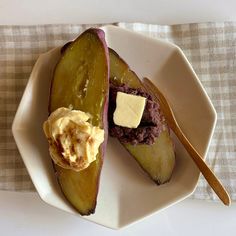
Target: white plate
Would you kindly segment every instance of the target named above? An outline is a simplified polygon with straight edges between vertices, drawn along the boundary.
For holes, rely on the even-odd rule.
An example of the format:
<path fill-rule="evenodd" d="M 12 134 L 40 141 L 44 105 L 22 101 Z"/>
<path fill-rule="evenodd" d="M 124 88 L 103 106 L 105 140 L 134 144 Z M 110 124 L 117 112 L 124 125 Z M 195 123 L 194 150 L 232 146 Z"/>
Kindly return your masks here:
<path fill-rule="evenodd" d="M 130 66 L 140 77 L 146 76 L 155 82 L 168 99 L 184 132 L 201 155 L 205 156 L 214 128 L 216 120 L 216 113 L 211 103 L 192 68 L 180 49 L 174 45 L 163 41 L 150 38 L 113 26 L 102 27 L 104 29 L 108 46 L 114 49 Z M 195 189 L 199 175 L 198 170 L 180 143 L 174 137 L 176 148 L 176 166 L 171 181 L 159 187 L 146 176 L 137 164 L 116 140 L 110 139 L 108 145 L 102 173 L 96 211 L 94 214 L 83 218 L 111 228 L 121 228 L 175 203 L 189 196 Z M 47 203 L 63 210 L 77 214 L 64 198 L 58 186 L 54 173 L 48 151 L 48 145 L 43 133 L 42 127 L 43 121 L 47 119 L 48 113 L 48 102 L 50 82 L 54 68 L 60 56 L 60 47 L 40 56 L 34 67 L 16 115 L 12 129 L 17 145 L 34 184 L 41 198 Z"/>

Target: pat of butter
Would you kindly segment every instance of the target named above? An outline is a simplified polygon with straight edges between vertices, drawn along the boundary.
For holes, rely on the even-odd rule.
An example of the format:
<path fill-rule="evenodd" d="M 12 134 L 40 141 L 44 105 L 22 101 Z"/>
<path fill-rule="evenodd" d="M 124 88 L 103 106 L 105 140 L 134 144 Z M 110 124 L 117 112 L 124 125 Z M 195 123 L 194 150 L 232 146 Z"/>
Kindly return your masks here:
<path fill-rule="evenodd" d="M 146 103 L 146 99 L 145 97 L 128 94 L 121 92 L 117 92 L 116 103 L 116 107 L 115 111 L 113 115 L 113 120 L 116 125 L 124 127 L 133 128 L 137 128 L 141 121 L 141 120 L 144 110 Z"/>

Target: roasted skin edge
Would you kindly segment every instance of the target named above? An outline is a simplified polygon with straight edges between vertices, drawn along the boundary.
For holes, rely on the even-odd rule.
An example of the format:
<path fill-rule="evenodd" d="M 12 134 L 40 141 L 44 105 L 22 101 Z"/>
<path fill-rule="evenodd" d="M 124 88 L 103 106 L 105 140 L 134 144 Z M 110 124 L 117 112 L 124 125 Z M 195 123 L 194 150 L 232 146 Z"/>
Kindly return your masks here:
<path fill-rule="evenodd" d="M 140 166 L 157 185 L 162 184 L 168 182 L 170 179 L 174 168 L 175 162 L 175 157 L 174 146 L 169 133 L 169 129 L 166 123 L 163 123 L 166 129 L 166 130 L 162 132 L 153 145 L 140 144 L 135 146 L 130 144 L 122 144 L 134 158 Z M 115 84 L 119 85 L 124 83 L 125 84 L 132 88 L 137 88 L 141 87 L 145 90 L 140 80 L 136 74 L 132 71 L 124 60 L 113 50 L 109 48 L 110 66 L 110 81 Z"/>
<path fill-rule="evenodd" d="M 92 114 L 91 123 L 104 129 L 105 133 L 105 138 L 104 142 L 100 147 L 96 160 L 87 168 L 79 172 L 62 168 L 57 165 L 54 165 L 58 181 L 62 191 L 66 198 L 77 211 L 82 215 L 88 215 L 95 212 L 99 183 L 100 174 L 103 162 L 103 158 L 107 141 L 107 117 L 109 85 L 109 68 L 108 49 L 105 40 L 104 32 L 99 29 L 91 28 L 86 31 L 75 40 L 66 45 L 61 52 L 61 57 L 55 69 L 51 87 L 49 109 L 50 113 L 60 107 L 71 107 Z M 87 86 L 87 90 L 83 90 Z"/>

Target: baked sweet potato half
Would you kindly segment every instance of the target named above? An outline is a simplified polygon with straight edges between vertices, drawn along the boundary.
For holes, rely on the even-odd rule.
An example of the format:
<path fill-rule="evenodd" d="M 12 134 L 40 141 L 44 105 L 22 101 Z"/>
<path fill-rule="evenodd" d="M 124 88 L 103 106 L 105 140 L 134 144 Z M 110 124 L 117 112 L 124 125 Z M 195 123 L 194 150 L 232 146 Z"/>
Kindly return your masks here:
<path fill-rule="evenodd" d="M 92 115 L 90 121 L 92 125 L 101 127 L 105 132 L 105 140 L 100 147 L 96 160 L 89 165 L 89 167 L 78 172 L 69 169 L 65 169 L 55 164 L 54 165 L 59 184 L 64 195 L 74 208 L 76 208 L 81 215 L 88 215 L 95 212 L 96 202 L 99 186 L 99 181 L 107 139 L 107 114 L 108 104 L 109 82 L 109 64 L 108 49 L 105 40 L 104 32 L 100 29 L 91 28 L 87 30 L 76 39 L 63 47 L 61 53 L 61 57 L 55 69 L 51 87 L 49 109 L 50 113 L 61 107 L 65 107 L 83 111 Z"/>
<path fill-rule="evenodd" d="M 168 126 L 163 119 L 162 124 L 164 128 L 153 144 L 149 145 L 145 144 L 140 144 L 134 145 L 127 143 L 122 143 L 122 144 L 138 163 L 143 170 L 147 173 L 150 178 L 158 184 L 162 184 L 169 181 L 171 177 L 174 168 L 175 162 L 175 157 L 174 146 L 170 135 Z M 131 88 L 141 88 L 145 90 L 140 79 L 138 77 L 129 67 L 125 61 L 113 50 L 109 48 L 110 66 L 110 80 L 113 84 L 120 85 L 125 84 Z"/>

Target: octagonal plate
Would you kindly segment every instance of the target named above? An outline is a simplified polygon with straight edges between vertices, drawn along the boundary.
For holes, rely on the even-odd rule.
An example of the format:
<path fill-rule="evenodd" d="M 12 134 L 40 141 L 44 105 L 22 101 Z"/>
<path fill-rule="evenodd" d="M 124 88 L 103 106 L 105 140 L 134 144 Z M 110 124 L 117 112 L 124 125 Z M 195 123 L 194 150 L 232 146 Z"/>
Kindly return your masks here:
<path fill-rule="evenodd" d="M 216 112 L 187 59 L 179 48 L 173 44 L 151 38 L 113 26 L 102 27 L 104 29 L 108 46 L 114 49 L 130 66 L 140 77 L 148 77 L 155 83 L 166 96 L 172 107 L 179 123 L 186 135 L 201 155 L 205 156 L 214 128 L 216 120 Z M 189 196 L 195 189 L 199 176 L 199 172 L 193 162 L 177 139 L 173 136 L 176 148 L 176 164 L 172 178 L 169 183 L 159 186 L 152 182 L 143 172 L 135 161 L 120 144 L 117 140 L 110 138 L 103 167 L 97 206 L 95 214 L 83 217 L 89 220 L 108 227 L 117 229 L 128 225 L 147 216 L 157 212 Z M 77 214 L 63 196 L 57 184 L 48 150 L 48 143 L 43 134 L 42 125 L 48 114 L 48 101 L 50 84 L 54 68 L 60 56 L 60 48 L 56 48 L 40 56 L 33 69 L 13 123 L 13 134 L 22 157 L 34 184 L 41 198 L 49 204 L 68 212 Z"/>

